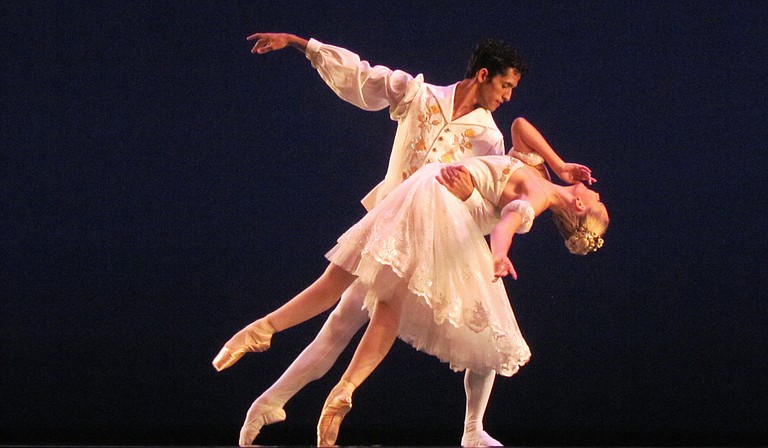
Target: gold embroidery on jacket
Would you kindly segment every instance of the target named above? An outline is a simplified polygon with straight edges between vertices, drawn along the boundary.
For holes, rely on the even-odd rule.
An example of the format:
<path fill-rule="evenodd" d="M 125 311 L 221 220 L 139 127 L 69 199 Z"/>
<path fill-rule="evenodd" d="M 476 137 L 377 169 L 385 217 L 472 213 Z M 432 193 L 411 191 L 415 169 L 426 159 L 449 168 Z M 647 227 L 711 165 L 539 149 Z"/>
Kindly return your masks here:
<path fill-rule="evenodd" d="M 408 161 L 408 166 L 402 173 L 402 179 L 405 180 L 417 170 L 422 167 L 427 156 L 428 149 L 427 142 L 432 140 L 432 134 L 436 126 L 440 126 L 444 123 L 441 110 L 435 98 L 430 97 L 426 101 L 424 109 L 417 117 L 418 122 L 419 134 L 412 139 L 409 146 L 411 154 Z"/>

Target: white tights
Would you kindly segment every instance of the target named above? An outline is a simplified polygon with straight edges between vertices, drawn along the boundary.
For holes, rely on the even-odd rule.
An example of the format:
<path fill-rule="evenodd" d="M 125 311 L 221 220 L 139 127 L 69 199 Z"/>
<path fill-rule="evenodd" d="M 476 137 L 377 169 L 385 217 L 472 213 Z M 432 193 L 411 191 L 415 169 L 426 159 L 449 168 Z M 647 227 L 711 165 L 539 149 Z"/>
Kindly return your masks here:
<path fill-rule="evenodd" d="M 492 370 L 482 373 L 466 370 L 465 375 L 464 382 L 466 397 L 466 404 L 464 430 L 462 438 L 462 446 L 466 447 L 483 446 L 502 446 L 503 444 L 494 439 L 483 430 L 483 419 L 492 389 L 496 373 Z"/>

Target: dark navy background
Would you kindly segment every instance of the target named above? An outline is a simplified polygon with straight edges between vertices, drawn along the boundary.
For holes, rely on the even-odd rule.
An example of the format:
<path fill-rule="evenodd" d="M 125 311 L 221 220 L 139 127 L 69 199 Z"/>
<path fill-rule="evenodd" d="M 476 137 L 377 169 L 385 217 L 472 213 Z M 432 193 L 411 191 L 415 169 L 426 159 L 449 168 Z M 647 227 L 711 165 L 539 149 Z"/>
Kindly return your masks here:
<path fill-rule="evenodd" d="M 342 232 L 364 214 L 359 199 L 383 177 L 395 128 L 386 111 L 366 113 L 334 97 L 300 53 L 290 50 L 254 57 L 244 37 L 258 31 L 286 31 L 349 48 L 372 62 L 424 75 L 433 84 L 458 82 L 475 43 L 484 36 L 499 36 L 518 46 L 532 65 L 512 100 L 494 115 L 507 140 L 512 119 L 523 115 L 536 125 L 564 158 L 590 165 L 613 218 L 604 249 L 588 258 L 568 255 L 546 216 L 528 236 L 517 238 L 512 255 L 521 279 L 506 283 L 520 326 L 534 353 L 531 362 L 512 378 L 498 378 L 485 423 L 491 434 L 511 445 L 608 444 L 631 445 L 768 444 L 765 422 L 768 411 L 768 306 L 766 302 L 766 61 L 768 57 L 768 10 L 764 1 L 545 2 L 541 5 L 504 1 L 423 2 L 103 1 L 8 1 L 0 3 L 1 94 L 0 206 L 0 444 L 113 444 L 233 445 L 249 403 L 273 382 L 321 327 L 322 317 L 275 336 L 270 352 L 248 356 L 232 369 L 216 374 L 209 362 L 232 333 L 298 292 L 325 269 L 324 254 Z M 340 444 L 457 445 L 464 411 L 462 375 L 399 341 L 382 366 L 356 394 L 355 408 L 343 425 Z M 288 421 L 264 429 L 258 443 L 311 445 L 323 400 L 350 358 L 351 347 L 328 377 L 311 384 L 287 405 Z"/>

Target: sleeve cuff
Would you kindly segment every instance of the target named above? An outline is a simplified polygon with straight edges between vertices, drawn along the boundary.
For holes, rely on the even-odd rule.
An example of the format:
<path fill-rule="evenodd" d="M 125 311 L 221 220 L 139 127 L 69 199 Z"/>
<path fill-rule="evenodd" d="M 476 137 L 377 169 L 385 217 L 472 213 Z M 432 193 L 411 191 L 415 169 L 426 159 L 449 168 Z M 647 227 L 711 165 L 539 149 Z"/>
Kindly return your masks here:
<path fill-rule="evenodd" d="M 472 210 L 478 207 L 482 204 L 484 200 L 482 196 L 477 189 L 473 189 L 473 191 L 469 198 L 464 201 L 465 206 L 470 210 Z"/>
<path fill-rule="evenodd" d="M 323 44 L 319 41 L 313 38 L 310 38 L 307 44 L 306 48 L 305 55 L 309 60 L 313 60 L 313 56 L 317 54 Z"/>

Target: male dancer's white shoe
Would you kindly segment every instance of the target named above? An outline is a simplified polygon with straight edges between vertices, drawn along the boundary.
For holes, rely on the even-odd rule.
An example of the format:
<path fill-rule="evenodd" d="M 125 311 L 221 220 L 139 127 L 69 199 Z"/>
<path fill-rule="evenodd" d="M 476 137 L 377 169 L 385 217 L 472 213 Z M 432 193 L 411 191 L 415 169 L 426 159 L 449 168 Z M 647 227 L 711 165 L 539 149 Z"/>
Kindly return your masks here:
<path fill-rule="evenodd" d="M 473 431 L 475 432 L 465 433 L 462 437 L 461 443 L 462 447 L 487 447 L 504 446 L 503 444 L 492 437 L 484 431 Z"/>

